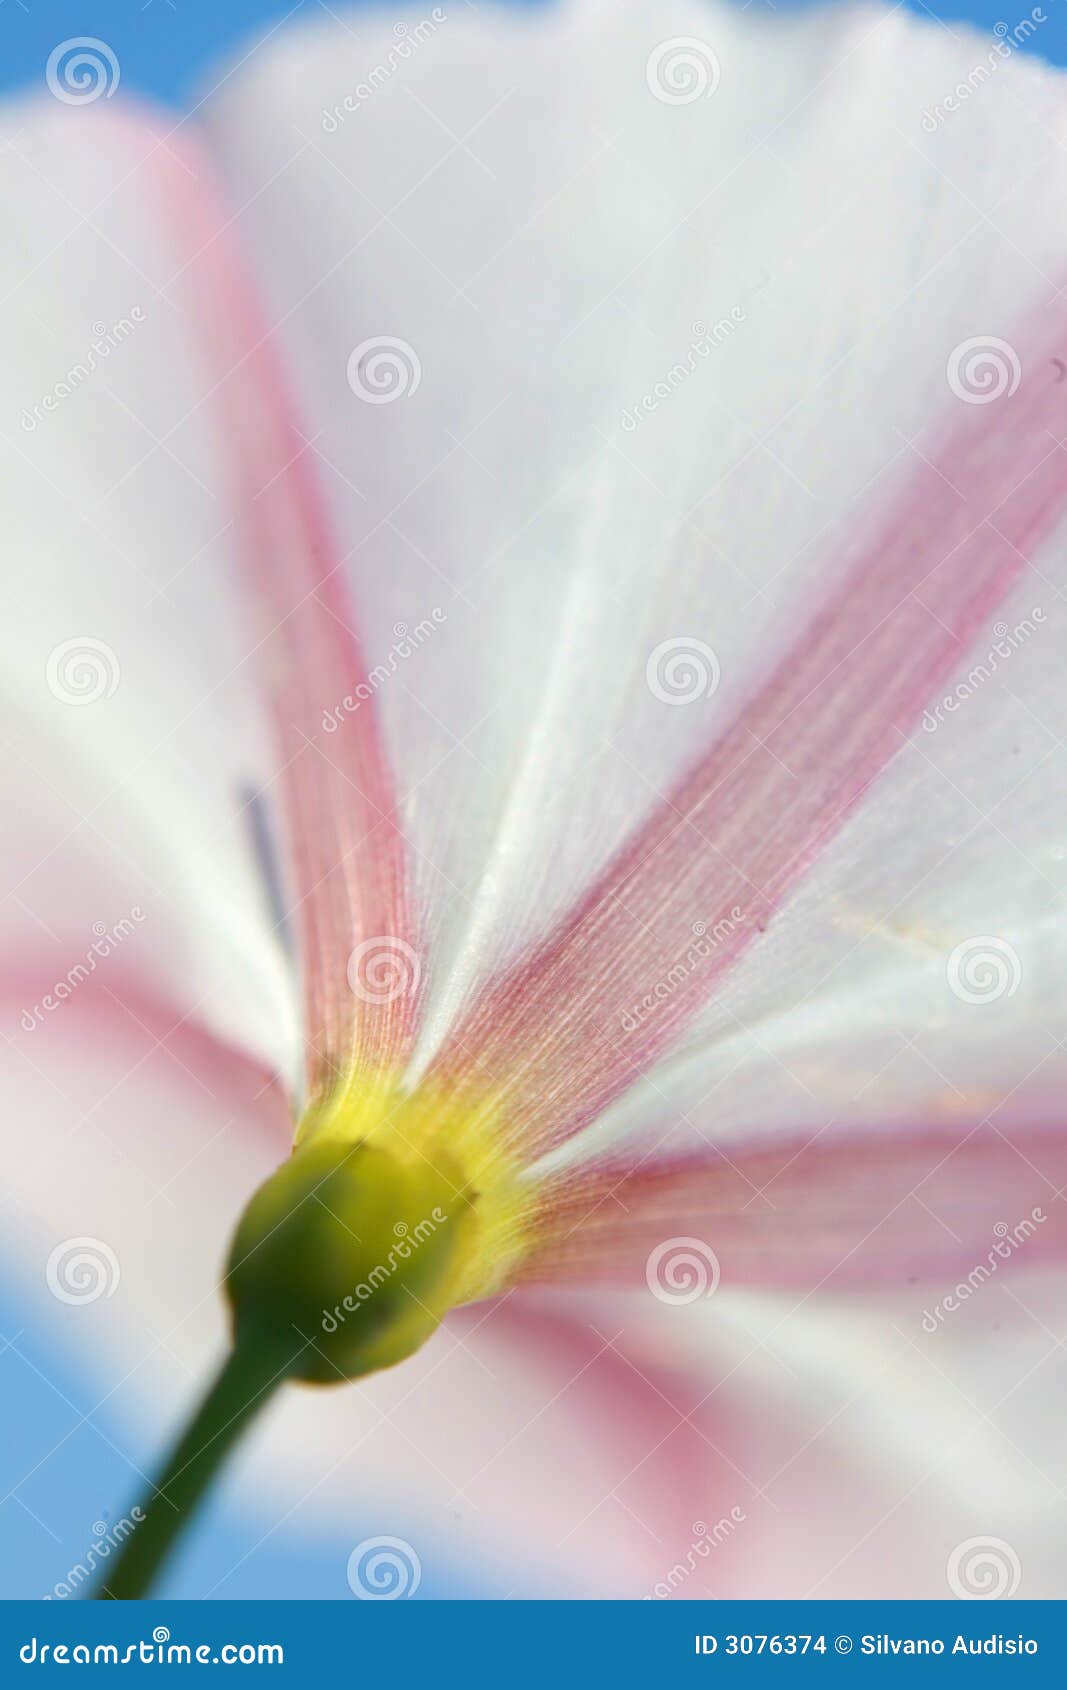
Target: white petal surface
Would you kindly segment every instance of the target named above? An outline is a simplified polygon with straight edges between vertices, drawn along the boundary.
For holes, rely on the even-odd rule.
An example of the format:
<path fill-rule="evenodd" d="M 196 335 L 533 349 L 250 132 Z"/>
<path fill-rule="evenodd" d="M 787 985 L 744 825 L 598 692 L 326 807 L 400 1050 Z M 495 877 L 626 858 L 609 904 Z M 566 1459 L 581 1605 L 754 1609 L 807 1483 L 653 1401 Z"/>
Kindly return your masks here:
<path fill-rule="evenodd" d="M 155 211 L 146 159 L 154 144 L 146 131 L 88 108 L 73 111 L 46 97 L 6 109 L 0 180 L 5 225 L 0 240 L 0 330 L 8 402 L 0 436 L 0 487 L 9 549 L 4 581 L 5 770 L 21 824 L 5 834 L 4 905 L 8 954 L 32 953 L 56 982 L 88 959 L 92 944 L 126 921 L 126 961 L 168 990 L 184 1014 L 194 1011 L 292 1073 L 298 1034 L 292 986 L 257 863 L 252 794 L 270 781 L 249 656 L 253 642 L 234 602 L 233 527 L 216 419 L 204 401 L 211 385 L 192 317 L 169 292 L 182 261 Z"/>
<path fill-rule="evenodd" d="M 1042 1128 L 1062 1140 L 1065 1060 L 1062 1032 L 1067 1001 L 1062 919 L 1067 872 L 1067 751 L 1060 737 L 1065 548 L 1059 537 L 1041 549 L 1005 608 L 987 645 L 965 658 L 947 695 L 954 706 L 919 728 L 697 1022 L 684 1046 L 585 1133 L 565 1144 L 544 1166 L 570 1167 L 624 1142 L 675 1151 L 714 1146 L 728 1155 L 803 1132 L 826 1147 L 852 1133 L 989 1121 L 1010 1140 L 1013 1130 Z M 649 1014 L 649 1003 L 634 1002 L 619 1035 L 621 1045 Z M 670 987 L 652 983 L 652 1001 Z"/>
<path fill-rule="evenodd" d="M 398 49 L 391 25 L 359 13 L 257 54 L 214 105 L 212 118 L 245 237 L 256 252 L 298 383 L 320 427 L 314 448 L 353 549 L 349 561 L 401 787 L 427 928 L 428 1012 L 420 1060 L 428 1060 L 469 992 L 565 908 L 658 794 L 730 718 L 840 564 L 841 544 L 914 460 L 913 439 L 955 404 L 945 367 L 966 340 L 1010 336 L 1026 307 L 1046 297 L 1067 256 L 1056 208 L 1064 168 L 1061 79 L 1006 51 L 978 99 L 939 121 L 944 99 L 983 44 L 871 8 L 765 23 L 727 8 L 692 3 L 610 6 L 590 1 L 541 12 L 494 11 L 442 21 Z M 667 44 L 680 37 L 706 44 L 694 85 L 672 83 Z M 1019 895 L 1027 922 L 1048 907 L 1041 879 Z M 868 840 L 861 877 L 884 865 L 886 852 Z M 384 336 L 393 376 L 365 350 Z M 909 889 L 927 860 L 901 869 Z"/>

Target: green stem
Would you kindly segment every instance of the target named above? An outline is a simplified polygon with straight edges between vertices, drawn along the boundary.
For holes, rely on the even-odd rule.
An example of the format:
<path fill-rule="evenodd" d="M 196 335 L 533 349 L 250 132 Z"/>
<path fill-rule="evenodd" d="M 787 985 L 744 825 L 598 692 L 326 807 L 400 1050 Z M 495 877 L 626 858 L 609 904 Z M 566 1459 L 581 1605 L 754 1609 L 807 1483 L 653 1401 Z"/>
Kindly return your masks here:
<path fill-rule="evenodd" d="M 294 1343 L 258 1329 L 243 1331 L 173 1451 L 158 1484 L 139 1510 L 140 1518 L 95 1593 L 96 1599 L 133 1599 L 142 1598 L 192 1518 L 207 1489 L 236 1442 L 290 1371 L 294 1358 Z"/>

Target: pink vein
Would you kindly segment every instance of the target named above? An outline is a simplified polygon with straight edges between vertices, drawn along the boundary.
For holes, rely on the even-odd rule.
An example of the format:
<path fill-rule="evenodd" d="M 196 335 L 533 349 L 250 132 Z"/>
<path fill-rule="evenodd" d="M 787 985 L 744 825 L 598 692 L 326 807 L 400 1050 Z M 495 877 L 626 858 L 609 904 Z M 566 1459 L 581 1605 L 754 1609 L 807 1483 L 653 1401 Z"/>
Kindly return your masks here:
<path fill-rule="evenodd" d="M 1026 348 L 1019 391 L 979 406 L 948 398 L 949 420 L 865 536 L 861 517 L 835 580 L 843 581 L 794 637 L 784 657 L 729 728 L 639 827 L 577 907 L 526 960 L 487 986 L 440 1063 L 441 1074 L 460 1087 L 472 1062 L 480 1075 L 504 1076 L 507 1113 L 527 1153 L 536 1153 L 580 1130 L 679 1037 L 904 742 L 932 696 L 960 664 L 975 636 L 1027 565 L 1027 555 L 1067 510 L 1067 463 L 1058 441 L 1067 407 L 1067 387 L 1056 382 L 1052 359 L 1067 354 L 1067 327 L 1052 306 L 1014 344 Z M 627 1034 L 623 1017 L 679 964 L 674 983 Z M 689 966 L 696 922 L 720 936 L 707 958 Z"/>
<path fill-rule="evenodd" d="M 271 701 L 281 765 L 281 793 L 300 923 L 305 977 L 309 1085 L 320 1092 L 347 1066 L 401 1063 L 414 1031 L 415 999 L 405 992 L 379 1003 L 352 993 L 346 970 L 355 945 L 376 938 L 411 946 L 413 939 L 392 783 L 373 697 L 342 717 L 338 731 L 326 734 L 321 722 L 368 674 L 341 570 L 342 560 L 271 330 L 224 213 L 208 160 L 184 143 L 185 164 L 174 155 L 174 140 L 154 154 L 166 215 L 188 258 L 180 273 L 200 321 L 230 475 L 245 581 L 259 625 L 258 652 Z"/>

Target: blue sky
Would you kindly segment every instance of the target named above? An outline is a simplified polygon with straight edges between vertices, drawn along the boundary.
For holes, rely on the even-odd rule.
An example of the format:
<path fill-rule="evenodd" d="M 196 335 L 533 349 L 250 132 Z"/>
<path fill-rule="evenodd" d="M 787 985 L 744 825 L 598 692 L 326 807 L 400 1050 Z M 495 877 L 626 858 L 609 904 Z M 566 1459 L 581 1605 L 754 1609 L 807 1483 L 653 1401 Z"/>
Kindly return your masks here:
<path fill-rule="evenodd" d="M 0 86 L 13 89 L 41 79 L 49 52 L 61 39 L 86 34 L 105 39 L 117 54 L 125 85 L 177 104 L 187 104 L 213 64 L 248 40 L 276 25 L 283 28 L 318 9 L 319 0 L 51 0 L 44 6 L 30 0 L 2 0 L 0 7 Z M 938 6 L 914 0 L 910 8 L 947 22 L 964 19 L 990 30 L 998 20 L 1013 25 L 1031 9 L 1020 0 L 944 0 Z M 1037 31 L 1029 49 L 1056 64 L 1067 64 L 1067 11 L 1062 0 L 1045 0 L 1048 22 Z M 798 0 L 773 0 L 778 9 L 798 4 Z M 756 8 L 768 4 L 770 0 L 748 0 Z"/>

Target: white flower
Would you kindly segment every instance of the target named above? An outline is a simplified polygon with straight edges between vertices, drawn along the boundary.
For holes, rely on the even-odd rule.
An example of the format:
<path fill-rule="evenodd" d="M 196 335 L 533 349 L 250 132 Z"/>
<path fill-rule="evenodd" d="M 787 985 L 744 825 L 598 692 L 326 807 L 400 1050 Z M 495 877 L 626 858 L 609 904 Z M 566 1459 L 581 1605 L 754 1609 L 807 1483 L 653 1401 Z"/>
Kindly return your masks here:
<path fill-rule="evenodd" d="M 380 1082 L 457 1108 L 457 1154 L 504 1158 L 537 1223 L 507 1232 L 478 1292 L 517 1290 L 454 1316 L 420 1356 L 356 1391 L 297 1395 L 268 1427 L 263 1457 L 347 1511 L 354 1491 L 421 1557 L 461 1510 L 478 1545 L 522 1541 L 526 1580 L 621 1597 L 658 1585 L 701 1519 L 745 1511 L 707 1576 L 718 1595 L 943 1594 L 945 1555 L 976 1534 L 1011 1542 L 1033 1596 L 1060 1585 L 1047 1488 L 1067 1481 L 1057 1416 L 1063 1366 L 1047 1334 L 1062 1319 L 1064 1022 L 1063 473 L 1067 122 L 1061 77 L 1007 59 L 949 122 L 923 123 L 984 49 L 981 41 L 871 7 L 759 24 L 725 6 L 575 0 L 546 12 L 451 14 L 344 107 L 394 40 L 388 22 L 283 33 L 253 54 L 206 107 L 208 131 L 44 99 L 8 111 L 0 326 L 10 413 L 2 481 L 12 600 L 4 626 L 15 690 L 16 829 L 9 868 L 12 1187 L 46 1255 L 64 1237 L 106 1238 L 122 1263 L 121 1291 L 78 1318 L 107 1381 L 117 1351 L 150 1396 L 173 1354 L 198 1373 L 219 1325 L 214 1290 L 224 1240 L 247 1191 L 285 1154 L 289 1113 L 308 1097 L 334 1125 Z M 28 1040 L 17 1019 L 91 924 L 134 901 L 146 911 L 137 935 Z M 994 1229 L 1043 1203 L 1050 1220 L 950 1326 L 923 1333 L 922 1310 L 980 1263 Z M 86 628 L 116 656 L 123 682 L 98 709 L 69 710 L 48 687 L 48 653 Z M 949 957 L 974 934 L 994 934 L 1020 960 L 1019 988 L 977 1009 L 945 983 Z M 705 1245 L 721 1272 L 714 1295 L 667 1307 L 644 1283 L 650 1251 L 677 1238 Z M 645 68 L 658 42 L 705 41 L 719 71 L 713 99 L 650 99 Z M 718 681 L 685 709 L 665 709 L 646 681 L 650 654 L 683 637 L 715 653 Z M 1045 625 L 928 736 L 918 727 L 991 637 L 1041 605 Z M 944 375 L 955 348 L 975 340 L 1010 346 L 1020 379 L 990 404 L 959 404 Z M 419 377 L 393 405 L 362 404 L 346 373 L 353 346 L 416 348 Z M 352 991 L 348 959 L 380 938 L 419 964 L 404 992 Z M 138 324 L 85 379 L 93 323 Z"/>

